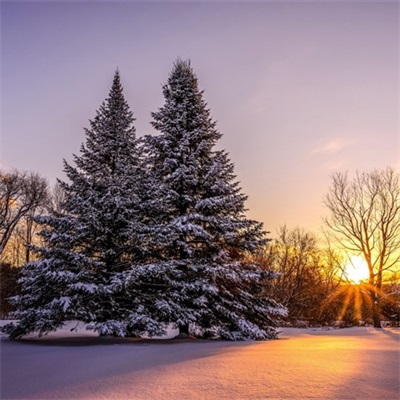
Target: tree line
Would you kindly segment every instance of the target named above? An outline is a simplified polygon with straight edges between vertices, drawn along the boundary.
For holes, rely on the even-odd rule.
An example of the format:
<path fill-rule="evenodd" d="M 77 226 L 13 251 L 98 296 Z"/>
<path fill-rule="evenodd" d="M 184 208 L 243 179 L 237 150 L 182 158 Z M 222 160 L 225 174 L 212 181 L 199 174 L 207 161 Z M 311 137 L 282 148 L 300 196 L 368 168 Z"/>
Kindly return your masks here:
<path fill-rule="evenodd" d="M 318 238 L 312 233 L 297 227 L 290 230 L 287 226 L 282 226 L 279 230 L 275 239 L 265 247 L 264 252 L 256 256 L 260 264 L 278 273 L 278 278 L 268 288 L 268 294 L 287 308 L 288 314 L 284 321 L 291 325 L 300 327 L 333 325 L 348 326 L 369 324 L 380 328 L 382 320 L 395 326 L 399 326 L 400 318 L 400 278 L 398 266 L 387 270 L 379 290 L 371 284 L 371 277 L 359 282 L 353 282 L 348 276 L 346 271 L 349 266 L 349 256 L 337 243 L 332 244 L 329 231 L 325 233 L 329 238 Z M 378 323 L 376 323 L 376 314 L 378 314 Z M 374 270 L 375 275 L 380 271 Z"/>

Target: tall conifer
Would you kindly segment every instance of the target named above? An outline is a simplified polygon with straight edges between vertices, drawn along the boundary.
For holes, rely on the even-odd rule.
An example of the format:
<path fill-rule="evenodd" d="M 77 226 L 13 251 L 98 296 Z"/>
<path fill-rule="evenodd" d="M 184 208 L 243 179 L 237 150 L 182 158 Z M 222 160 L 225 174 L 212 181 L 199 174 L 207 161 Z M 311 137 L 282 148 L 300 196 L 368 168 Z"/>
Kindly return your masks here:
<path fill-rule="evenodd" d="M 261 223 L 246 218 L 245 200 L 246 196 L 242 193 L 234 174 L 234 167 L 225 151 L 216 149 L 216 145 L 221 136 L 198 87 L 198 81 L 188 61 L 177 59 L 167 83 L 163 88 L 165 103 L 158 111 L 152 114 L 154 126 L 160 135 L 148 138 L 153 151 L 155 173 L 159 178 L 161 208 L 160 225 L 155 240 L 159 247 L 158 259 L 149 271 L 158 277 L 157 281 L 161 289 L 164 281 L 165 290 L 159 289 L 158 306 L 162 317 L 180 327 L 181 332 L 188 332 L 188 323 L 195 323 L 198 335 L 206 337 L 234 339 L 255 338 L 269 338 L 275 336 L 274 325 L 275 316 L 284 313 L 283 309 L 273 301 L 261 296 L 261 287 L 274 275 L 260 270 L 257 265 L 246 265 L 241 261 L 246 251 L 256 251 L 267 242 Z M 137 270 L 131 273 L 139 280 Z"/>
<path fill-rule="evenodd" d="M 22 294 L 14 300 L 18 308 L 15 317 L 19 319 L 18 326 L 10 325 L 4 330 L 14 338 L 33 331 L 44 333 L 54 330 L 70 318 L 94 324 L 94 328 L 103 334 L 126 335 L 128 326 L 121 316 L 120 307 L 121 297 L 112 290 L 114 277 L 142 258 L 140 211 L 140 187 L 142 178 L 138 144 L 133 124 L 134 118 L 124 97 L 119 72 L 116 71 L 108 98 L 102 104 L 90 124 L 90 128 L 85 129 L 86 141 L 81 147 L 81 154 L 74 157 L 75 167 L 64 161 L 64 169 L 69 181 L 60 183 L 65 192 L 65 200 L 62 213 L 55 212 L 38 220 L 44 225 L 41 235 L 45 242 L 45 246 L 33 249 L 41 260 L 27 264 L 22 271 Z"/>

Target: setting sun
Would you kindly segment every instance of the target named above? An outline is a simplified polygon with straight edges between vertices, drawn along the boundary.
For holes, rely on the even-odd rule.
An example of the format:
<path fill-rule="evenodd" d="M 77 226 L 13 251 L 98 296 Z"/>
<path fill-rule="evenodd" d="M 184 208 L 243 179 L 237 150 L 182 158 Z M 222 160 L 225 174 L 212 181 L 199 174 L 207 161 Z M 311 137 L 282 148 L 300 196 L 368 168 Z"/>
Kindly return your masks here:
<path fill-rule="evenodd" d="M 345 268 L 344 273 L 347 279 L 356 284 L 358 284 L 363 281 L 368 280 L 369 274 L 368 266 L 365 260 L 360 256 L 351 256 L 349 261 Z"/>

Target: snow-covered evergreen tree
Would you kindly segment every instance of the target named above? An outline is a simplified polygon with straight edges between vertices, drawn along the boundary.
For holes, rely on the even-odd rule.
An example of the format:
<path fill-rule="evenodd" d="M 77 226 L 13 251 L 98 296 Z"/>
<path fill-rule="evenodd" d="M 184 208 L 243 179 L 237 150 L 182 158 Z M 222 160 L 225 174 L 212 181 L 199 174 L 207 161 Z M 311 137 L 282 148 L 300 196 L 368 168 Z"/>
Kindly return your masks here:
<path fill-rule="evenodd" d="M 267 240 L 261 224 L 245 217 L 245 197 L 235 179 L 234 168 L 226 152 L 215 148 L 221 136 L 212 119 L 189 62 L 177 60 L 164 88 L 165 104 L 153 116 L 153 124 L 161 135 L 147 138 L 143 144 L 136 139 L 132 114 L 124 98 L 118 71 L 115 75 L 109 96 L 100 108 L 86 133 L 86 143 L 81 147 L 81 156 L 75 156 L 75 167 L 65 162 L 65 170 L 70 182 L 60 182 L 66 195 L 61 210 L 40 219 L 45 246 L 33 249 L 40 257 L 40 261 L 28 263 L 22 270 L 22 294 L 15 299 L 17 324 L 9 324 L 2 330 L 14 338 L 33 332 L 45 333 L 57 329 L 65 320 L 76 319 L 89 323 L 101 334 L 126 335 L 163 334 L 166 323 L 174 323 L 183 332 L 188 332 L 188 324 L 195 323 L 193 333 L 200 337 L 221 338 L 236 340 L 249 338 L 264 339 L 276 337 L 275 322 L 285 311 L 280 305 L 262 295 L 263 288 L 275 275 L 242 261 L 244 253 L 257 251 Z"/>
<path fill-rule="evenodd" d="M 157 318 L 178 325 L 181 332 L 188 332 L 188 323 L 195 323 L 197 335 L 205 337 L 235 339 L 256 338 L 270 338 L 275 336 L 274 320 L 285 311 L 275 302 L 262 296 L 261 291 L 266 282 L 274 277 L 273 273 L 263 271 L 256 265 L 247 265 L 240 260 L 247 251 L 257 251 L 267 240 L 261 224 L 246 217 L 245 200 L 234 174 L 234 167 L 225 151 L 216 149 L 216 144 L 221 137 L 198 87 L 198 81 L 188 61 L 177 60 L 164 88 L 165 105 L 152 115 L 154 126 L 161 134 L 147 139 L 152 151 L 155 172 L 159 179 L 159 197 L 161 213 L 158 217 L 159 227 L 154 237 L 154 247 L 157 257 L 151 265 L 132 269 L 126 283 L 134 288 L 141 282 L 147 284 L 153 295 L 157 294 Z"/>
<path fill-rule="evenodd" d="M 34 249 L 40 257 L 40 261 L 28 263 L 22 270 L 22 294 L 14 300 L 18 308 L 15 317 L 20 320 L 16 326 L 12 324 L 4 329 L 12 337 L 18 337 L 33 331 L 43 334 L 56 329 L 67 319 L 77 319 L 93 324 L 93 328 L 103 334 L 124 335 L 128 333 L 136 334 L 135 327 L 130 323 L 123 294 L 115 283 L 115 277 L 133 264 L 145 258 L 145 229 L 140 217 L 144 206 L 141 201 L 140 196 L 144 173 L 139 155 L 140 150 L 133 125 L 134 118 L 124 97 L 119 75 L 117 71 L 108 97 L 99 108 L 86 133 L 86 143 L 82 145 L 80 156 L 74 156 L 76 167 L 64 162 L 64 170 L 70 182 L 60 182 L 65 193 L 63 212 L 55 212 L 38 220 L 44 225 L 41 234 L 47 244 L 43 247 Z"/>

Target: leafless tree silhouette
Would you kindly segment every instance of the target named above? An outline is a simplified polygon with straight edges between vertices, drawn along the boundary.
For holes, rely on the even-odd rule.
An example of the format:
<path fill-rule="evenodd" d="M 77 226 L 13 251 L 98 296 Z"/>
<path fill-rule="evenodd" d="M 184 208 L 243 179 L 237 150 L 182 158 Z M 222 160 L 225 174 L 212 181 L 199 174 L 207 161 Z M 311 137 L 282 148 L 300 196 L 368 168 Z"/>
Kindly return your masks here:
<path fill-rule="evenodd" d="M 385 273 L 399 267 L 400 259 L 400 174 L 392 168 L 387 168 L 382 170 L 374 170 L 370 172 L 358 172 L 353 180 L 349 178 L 347 173 L 333 173 L 331 186 L 325 199 L 325 203 L 330 212 L 330 216 L 325 220 L 331 233 L 342 249 L 349 253 L 362 256 L 368 265 L 369 275 L 368 287 L 371 299 L 374 327 L 380 327 L 380 301 L 382 285 Z"/>
<path fill-rule="evenodd" d="M 31 243 L 33 228 L 33 218 L 38 209 L 45 206 L 48 200 L 48 188 L 47 181 L 36 173 L 13 170 L 9 172 L 0 171 L 0 256 L 4 251 L 6 246 L 15 230 L 20 222 L 25 219 L 26 224 L 25 237 L 26 243 Z M 29 261 L 29 250 L 27 247 L 26 252 L 26 261 Z"/>

